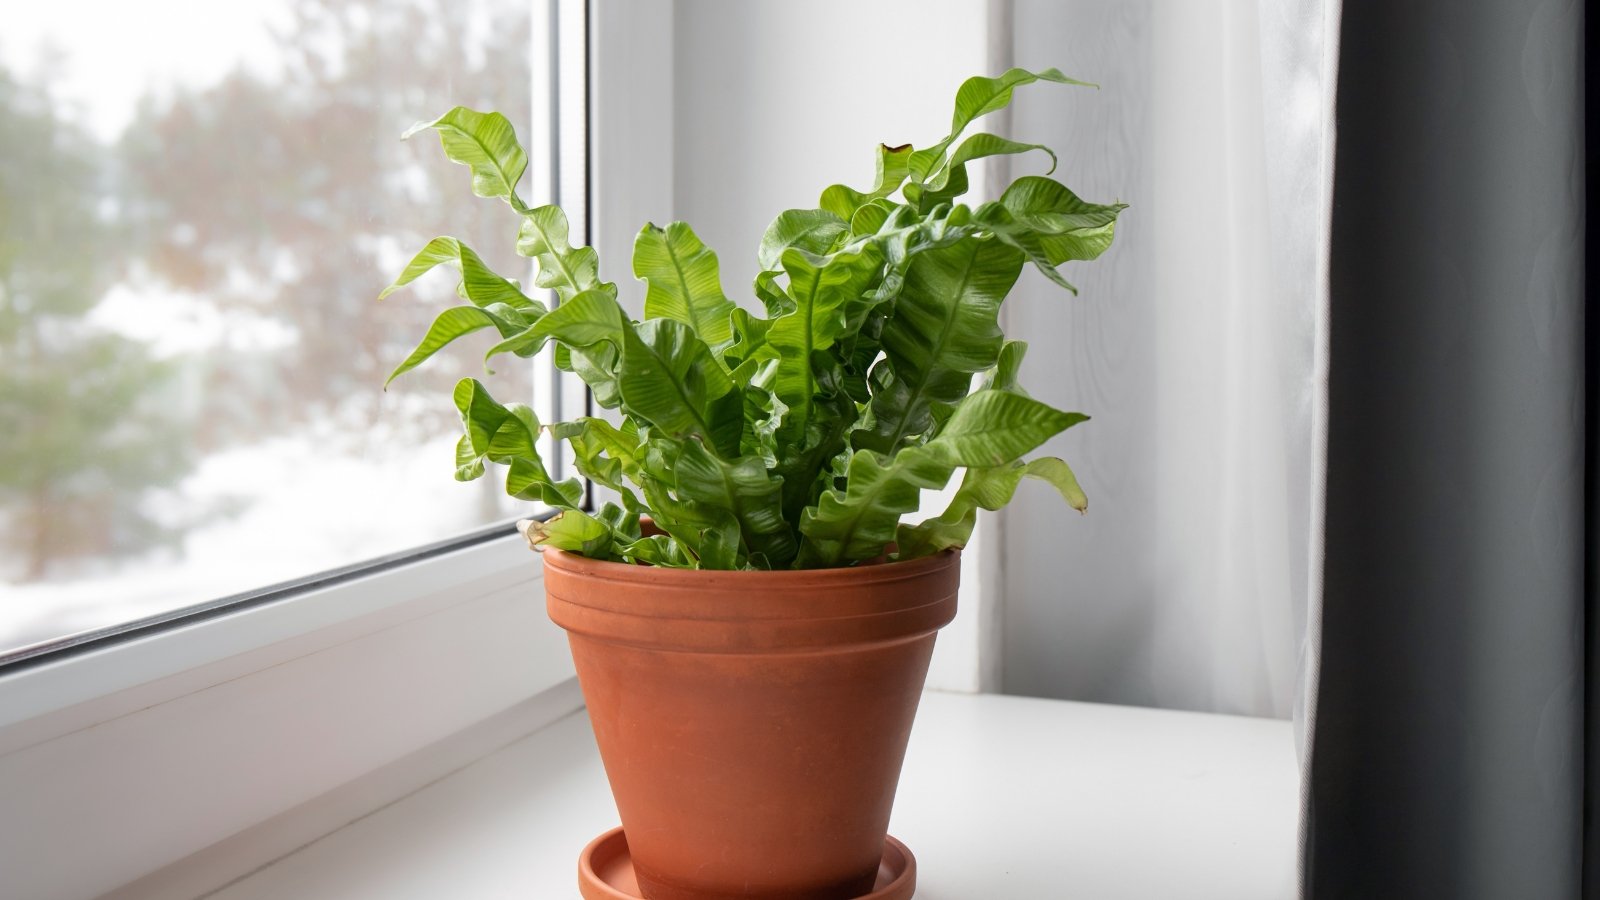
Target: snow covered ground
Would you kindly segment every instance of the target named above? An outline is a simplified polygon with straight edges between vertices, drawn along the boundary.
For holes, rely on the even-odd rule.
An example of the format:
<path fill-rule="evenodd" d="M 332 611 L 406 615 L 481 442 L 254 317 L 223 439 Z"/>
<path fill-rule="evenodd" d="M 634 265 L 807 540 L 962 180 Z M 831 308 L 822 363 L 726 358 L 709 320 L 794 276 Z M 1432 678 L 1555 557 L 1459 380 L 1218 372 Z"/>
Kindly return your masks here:
<path fill-rule="evenodd" d="M 148 616 L 415 547 L 532 511 L 530 505 L 507 499 L 493 476 L 466 486 L 452 480 L 454 434 L 442 434 L 421 444 L 381 435 L 379 426 L 362 425 L 365 446 L 385 448 L 371 453 L 344 451 L 311 435 L 280 438 L 207 456 L 171 496 L 149 498 L 177 519 L 211 507 L 233 510 L 187 532 L 179 548 L 116 561 L 63 561 L 47 580 L 7 584 L 8 567 L 0 564 L 0 651 Z M 285 64 L 284 49 L 274 35 L 294 22 L 294 0 L 149 0 L 136 4 L 109 4 L 99 0 L 55 0 L 47 4 L 8 4 L 0 31 L 0 59 L 14 72 L 50 71 L 51 101 L 106 143 L 119 140 L 144 98 L 182 85 L 193 89 L 216 83 L 239 67 L 267 76 Z M 226 312 L 203 295 L 131 280 L 113 287 L 89 316 L 89 323 L 147 343 L 157 358 L 234 359 L 291 347 L 298 337 L 294 328 L 265 316 Z M 390 392 L 379 401 L 392 422 L 416 421 L 417 405 L 447 402 L 439 396 Z M 475 5 L 471 20 L 486 29 L 494 26 L 488 8 Z M 345 11 L 354 18 L 370 15 L 369 6 L 355 3 Z M 392 251 L 386 269 L 399 270 L 399 250 Z M 474 207 L 471 196 L 463 196 L 461 210 Z"/>
<path fill-rule="evenodd" d="M 180 552 L 160 551 L 94 571 L 21 585 L 0 582 L 0 651 L 124 622 L 326 570 L 438 540 L 531 511 L 531 506 L 504 496 L 493 472 L 478 482 L 464 485 L 453 480 L 453 434 L 416 446 L 386 451 L 380 456 L 329 456 L 326 446 L 304 437 L 280 439 L 207 457 L 181 487 L 180 495 L 198 505 L 227 501 L 240 510 L 237 515 L 216 519 L 186 534 Z"/>

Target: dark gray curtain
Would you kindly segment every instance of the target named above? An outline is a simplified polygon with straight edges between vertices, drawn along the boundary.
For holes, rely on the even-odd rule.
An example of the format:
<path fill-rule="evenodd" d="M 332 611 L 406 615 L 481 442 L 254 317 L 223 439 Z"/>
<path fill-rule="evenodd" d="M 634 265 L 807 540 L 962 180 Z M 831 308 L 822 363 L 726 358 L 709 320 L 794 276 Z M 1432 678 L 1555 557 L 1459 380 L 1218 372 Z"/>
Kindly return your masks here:
<path fill-rule="evenodd" d="M 1600 898 L 1600 363 L 1600 316 L 1585 313 L 1586 467 L 1585 547 L 1586 561 L 1584 582 L 1586 627 L 1585 668 L 1585 730 L 1583 816 L 1583 888 L 1586 899 Z M 1598 120 L 1594 79 L 1586 57 L 1595 44 L 1595 18 L 1586 12 L 1584 27 L 1585 138 L 1587 147 L 1594 147 Z M 1586 226 L 1588 214 L 1593 213 L 1593 195 L 1589 193 L 1585 174 L 1585 216 L 1584 241 L 1586 260 L 1600 257 L 1600 247 Z M 1585 268 L 1583 283 L 1585 308 L 1587 304 L 1589 282 Z"/>
<path fill-rule="evenodd" d="M 1583 6 L 1574 0 L 1345 2 L 1341 35 L 1332 245 L 1327 524 L 1321 675 L 1312 743 L 1305 871 L 1307 896 L 1315 898 L 1575 898 L 1583 892 L 1585 483 Z"/>

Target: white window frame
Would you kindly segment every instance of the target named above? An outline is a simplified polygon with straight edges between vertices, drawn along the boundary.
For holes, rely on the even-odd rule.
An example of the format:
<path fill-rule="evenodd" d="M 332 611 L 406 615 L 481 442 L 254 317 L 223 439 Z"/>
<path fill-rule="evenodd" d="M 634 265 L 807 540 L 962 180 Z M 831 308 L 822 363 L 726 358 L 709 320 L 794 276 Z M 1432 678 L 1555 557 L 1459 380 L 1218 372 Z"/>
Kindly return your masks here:
<path fill-rule="evenodd" d="M 161 627 L 74 646 L 0 670 L 0 894 L 20 897 L 96 897 L 172 866 L 200 851 L 408 760 L 425 761 L 343 807 L 353 816 L 368 811 L 449 770 L 456 755 L 427 752 L 493 720 L 502 723 L 489 733 L 504 741 L 507 727 L 525 733 L 580 707 L 565 637 L 544 614 L 541 564 L 522 539 L 502 525 L 495 535 L 444 543 L 385 562 L 239 602 L 173 616 Z M 589 5 L 582 0 L 532 0 L 534 60 L 556 48 L 550 67 L 534 66 L 529 199 L 561 202 L 572 217 L 574 239 L 595 234 L 589 224 L 590 61 Z M 584 413 L 588 405 L 584 385 L 541 359 L 549 377 L 536 378 L 535 408 L 547 422 Z M 283 836 L 289 847 L 314 839 L 320 832 Z"/>

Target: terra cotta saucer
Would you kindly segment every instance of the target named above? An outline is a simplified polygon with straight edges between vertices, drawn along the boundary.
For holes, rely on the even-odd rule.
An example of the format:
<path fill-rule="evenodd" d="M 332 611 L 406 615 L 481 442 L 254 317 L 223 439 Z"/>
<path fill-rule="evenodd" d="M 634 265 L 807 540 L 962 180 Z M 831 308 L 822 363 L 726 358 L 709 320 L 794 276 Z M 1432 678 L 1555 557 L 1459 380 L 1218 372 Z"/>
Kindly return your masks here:
<path fill-rule="evenodd" d="M 600 835 L 586 846 L 579 857 L 579 887 L 583 900 L 644 900 L 637 884 L 625 835 L 620 825 Z M 891 836 L 887 836 L 875 888 L 856 900 L 911 900 L 915 889 L 915 859 L 906 846 Z"/>

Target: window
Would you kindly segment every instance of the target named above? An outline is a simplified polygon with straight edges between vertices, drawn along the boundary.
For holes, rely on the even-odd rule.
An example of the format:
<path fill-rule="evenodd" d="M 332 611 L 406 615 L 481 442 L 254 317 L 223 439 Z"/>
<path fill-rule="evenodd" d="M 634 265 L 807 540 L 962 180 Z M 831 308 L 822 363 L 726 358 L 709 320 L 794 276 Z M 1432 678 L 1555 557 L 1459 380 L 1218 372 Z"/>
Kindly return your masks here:
<path fill-rule="evenodd" d="M 0 795 L 11 808 L 45 811 L 0 832 L 5 894 L 99 896 L 369 775 L 395 796 L 447 772 L 475 743 L 531 730 L 580 706 L 564 635 L 544 616 L 539 565 L 509 521 L 529 508 L 450 479 L 455 420 L 444 386 L 463 374 L 482 376 L 503 399 L 523 393 L 549 422 L 584 412 L 582 383 L 552 378 L 547 361 L 486 376 L 467 354 L 445 354 L 382 393 L 381 382 L 448 300 L 454 283 L 443 273 L 379 304 L 375 296 L 413 252 L 438 233 L 458 234 L 509 277 L 526 276 L 526 261 L 507 253 L 517 223 L 503 205 L 471 197 L 465 171 L 446 162 L 435 141 L 398 141 L 407 126 L 459 103 L 500 109 L 513 118 L 532 161 L 521 188 L 530 203 L 559 199 L 583 236 L 589 189 L 587 9 L 584 0 L 259 0 L 217 4 L 164 0 L 60 0 L 7 16 L 0 43 L 0 541 Z M 54 489 L 52 517 L 29 513 L 16 468 Z M 49 545 L 49 561 L 29 572 L 16 543 L 30 536 Z"/>
<path fill-rule="evenodd" d="M 456 423 L 446 387 L 464 374 L 485 377 L 466 354 L 445 354 L 381 392 L 383 380 L 449 299 L 454 283 L 443 271 L 380 304 L 374 298 L 414 251 L 436 234 L 457 234 L 510 278 L 528 265 L 510 250 L 516 223 L 504 206 L 474 198 L 431 136 L 400 142 L 404 128 L 458 104 L 506 111 L 533 150 L 554 146 L 555 119 L 536 39 L 554 40 L 547 6 L 522 0 L 251 0 L 231 3 L 58 1 L 9 9 L 0 44 L 0 398 L 0 661 L 40 651 L 72 635 L 102 630 L 457 537 L 502 531 L 525 506 L 504 496 L 493 478 L 465 487 L 449 477 Z M 548 407 L 557 397 L 546 367 L 504 365 L 490 382 L 498 395 L 536 397 Z M 532 172 L 547 196 L 557 175 Z"/>

